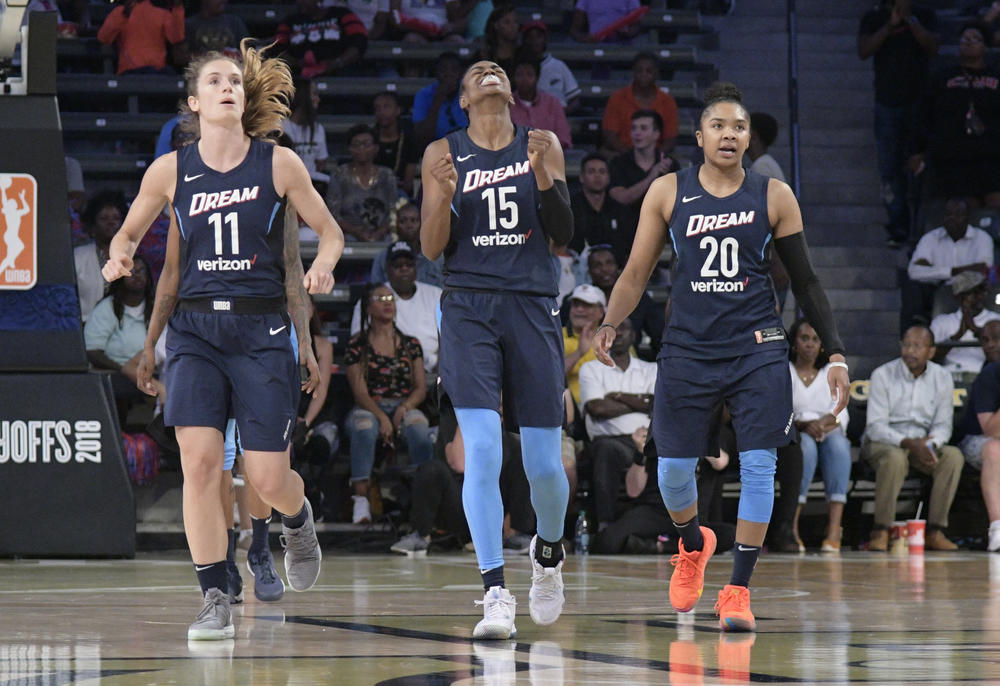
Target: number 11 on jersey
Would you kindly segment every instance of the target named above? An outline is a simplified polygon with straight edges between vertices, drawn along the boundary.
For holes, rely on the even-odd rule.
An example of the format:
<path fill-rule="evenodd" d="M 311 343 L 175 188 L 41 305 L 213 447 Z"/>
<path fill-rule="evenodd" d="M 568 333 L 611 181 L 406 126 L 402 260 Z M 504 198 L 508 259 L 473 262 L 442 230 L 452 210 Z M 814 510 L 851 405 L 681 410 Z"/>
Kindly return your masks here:
<path fill-rule="evenodd" d="M 209 224 L 214 228 L 215 242 L 215 251 L 217 255 L 223 255 L 223 231 L 222 226 L 224 220 L 230 227 L 232 255 L 239 255 L 238 213 L 234 211 L 227 213 L 223 220 L 222 213 L 217 212 L 210 215 L 208 219 Z"/>

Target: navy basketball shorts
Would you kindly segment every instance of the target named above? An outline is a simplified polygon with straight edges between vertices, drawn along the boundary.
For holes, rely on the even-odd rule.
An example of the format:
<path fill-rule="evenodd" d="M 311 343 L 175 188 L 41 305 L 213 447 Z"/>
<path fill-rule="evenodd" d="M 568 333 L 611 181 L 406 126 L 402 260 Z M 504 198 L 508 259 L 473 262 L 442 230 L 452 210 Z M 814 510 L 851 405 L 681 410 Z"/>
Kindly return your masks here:
<path fill-rule="evenodd" d="M 554 297 L 525 295 L 506 292 L 494 293 L 452 290 L 442 296 L 439 368 L 440 383 L 455 408 L 481 408 L 499 410 L 501 406 L 501 388 L 505 426 L 510 430 L 516 426 L 539 427 L 563 426 L 563 391 L 564 385 L 563 346 L 558 303 Z"/>
<path fill-rule="evenodd" d="M 281 452 L 287 448 L 295 421 L 300 389 L 296 361 L 293 356 L 289 320 L 286 313 L 260 314 L 224 314 L 177 311 L 170 317 L 166 342 L 167 361 L 165 419 L 166 425 L 214 427 L 224 434 L 228 418 L 234 417 L 238 427 L 241 445 L 244 450 Z"/>
<path fill-rule="evenodd" d="M 780 348 L 733 358 L 705 359 L 677 357 L 662 357 L 658 359 L 658 374 L 656 383 L 652 426 L 658 456 L 686 458 L 718 455 L 718 409 L 721 402 L 725 402 L 732 416 L 739 450 L 772 449 L 789 444 L 795 434 L 792 428 L 792 394 L 787 352 Z"/>

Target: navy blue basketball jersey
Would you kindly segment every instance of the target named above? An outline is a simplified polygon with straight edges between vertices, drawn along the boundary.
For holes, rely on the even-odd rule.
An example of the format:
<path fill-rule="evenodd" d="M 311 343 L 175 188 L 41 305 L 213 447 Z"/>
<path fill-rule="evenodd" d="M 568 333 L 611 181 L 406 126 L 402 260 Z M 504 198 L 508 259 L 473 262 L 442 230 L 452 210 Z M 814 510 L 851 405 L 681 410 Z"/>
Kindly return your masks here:
<path fill-rule="evenodd" d="M 722 358 L 738 356 L 760 350 L 786 346 L 782 323 L 776 311 L 776 300 L 770 276 L 769 254 L 772 229 L 768 216 L 767 199 L 768 178 L 747 170 L 743 184 L 736 192 L 725 198 L 712 197 L 701 185 L 698 178 L 699 166 L 677 171 L 678 188 L 669 231 L 676 257 L 673 272 L 671 295 L 672 305 L 664 336 L 664 354 L 683 357 Z"/>
<path fill-rule="evenodd" d="M 238 166 L 226 173 L 215 172 L 202 161 L 196 143 L 177 150 L 177 179 L 173 205 L 182 239 L 179 292 L 179 298 L 228 297 L 281 297 L 285 293 L 283 242 L 285 200 L 276 194 L 272 176 L 273 145 L 253 138 L 246 157 Z"/>
<path fill-rule="evenodd" d="M 508 291 L 549 296 L 558 294 L 557 273 L 541 223 L 539 190 L 527 154 L 528 129 L 517 125 L 514 140 L 502 150 L 492 151 L 477 146 L 470 139 L 465 128 L 448 134 L 447 139 L 458 175 L 457 188 L 452 203 L 450 240 L 445 250 L 444 287 Z"/>

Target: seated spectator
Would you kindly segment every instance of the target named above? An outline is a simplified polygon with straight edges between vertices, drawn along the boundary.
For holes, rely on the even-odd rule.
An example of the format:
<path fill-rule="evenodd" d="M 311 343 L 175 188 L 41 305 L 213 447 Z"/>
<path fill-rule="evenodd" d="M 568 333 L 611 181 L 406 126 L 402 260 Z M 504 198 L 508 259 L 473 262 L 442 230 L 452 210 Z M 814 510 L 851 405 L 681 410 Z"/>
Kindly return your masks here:
<path fill-rule="evenodd" d="M 637 446 L 632 436 L 638 429 L 646 429 L 650 423 L 652 402 L 657 370 L 655 363 L 643 361 L 633 357 L 630 351 L 635 337 L 630 320 L 626 317 L 617 328 L 617 336 L 609 351 L 615 367 L 607 367 L 597 359 L 582 365 L 579 372 L 580 396 L 593 464 L 593 489 L 595 497 L 595 515 L 599 531 L 618 518 L 617 508 L 618 496 L 626 473 L 632 464 L 641 464 L 641 445 Z"/>
<path fill-rule="evenodd" d="M 512 3 L 505 2 L 496 5 L 487 20 L 483 37 L 482 45 L 476 61 L 483 60 L 495 62 L 507 73 L 509 79 L 513 82 L 516 58 L 518 53 L 519 25 L 515 7 Z"/>
<path fill-rule="evenodd" d="M 460 81 L 463 71 L 463 64 L 457 53 L 448 51 L 440 54 L 437 59 L 434 71 L 436 82 L 424 87 L 415 95 L 412 113 L 412 117 L 417 148 L 422 149 L 428 144 L 454 130 L 468 126 L 468 118 L 459 104 L 459 91 Z"/>
<path fill-rule="evenodd" d="M 595 286 L 587 284 L 581 284 L 574 289 L 570 297 L 569 325 L 564 328 L 564 366 L 567 378 L 567 383 L 575 403 L 580 406 L 580 395 L 579 372 L 582 365 L 596 358 L 593 348 L 593 339 L 597 328 L 603 318 L 606 306 L 606 298 L 603 292 Z"/>
<path fill-rule="evenodd" d="M 282 121 L 282 130 L 290 138 L 296 152 L 303 161 L 313 180 L 328 181 L 326 173 L 329 154 L 327 147 L 326 132 L 322 124 L 316 120 L 319 112 L 320 98 L 315 82 L 310 79 L 295 79 L 295 94 L 291 104 L 291 115 Z"/>
<path fill-rule="evenodd" d="M 1000 208 L 1000 71 L 987 60 L 987 46 L 992 32 L 980 22 L 971 22 L 964 27 L 959 38 L 959 63 L 945 67 L 931 76 L 924 101 L 922 116 L 916 127 L 910 166 L 914 174 L 922 173 L 925 161 L 934 174 L 933 183 L 924 184 L 934 197 L 966 197 L 972 204 Z"/>
<path fill-rule="evenodd" d="M 400 120 L 401 110 L 396 94 L 386 91 L 376 96 L 373 104 L 375 120 L 375 132 L 378 149 L 374 164 L 391 169 L 395 175 L 400 189 L 409 197 L 414 197 L 414 182 L 421 153 L 416 147 L 412 130 L 408 128 L 404 130 Z"/>
<path fill-rule="evenodd" d="M 624 207 L 608 194 L 610 182 L 609 165 L 604 157 L 597 153 L 591 153 L 582 159 L 580 175 L 580 190 L 574 192 L 571 199 L 571 205 L 574 217 L 574 233 L 569 245 L 577 254 L 582 256 L 589 246 L 610 245 L 619 264 L 625 264 L 631 248 L 630 234 L 623 232 Z"/>
<path fill-rule="evenodd" d="M 821 465 L 826 497 L 828 520 L 827 532 L 821 546 L 821 552 L 839 552 L 842 536 L 842 519 L 852 462 L 849 441 L 846 434 L 849 418 L 846 408 L 836 417 L 830 413 L 830 394 L 827 379 L 829 356 L 821 347 L 820 340 L 814 329 L 803 319 L 798 319 L 788 332 L 791 344 L 789 351 L 794 420 L 799 433 L 803 464 L 800 494 L 793 530 L 798 535 L 798 521 L 818 464 Z"/>
<path fill-rule="evenodd" d="M 88 203 L 82 217 L 84 229 L 94 242 L 77 246 L 74 250 L 74 258 L 78 293 L 80 298 L 81 318 L 84 323 L 97 303 L 108 293 L 108 285 L 101 273 L 101 268 L 107 260 L 111 240 L 120 228 L 127 210 L 124 196 L 118 191 L 104 190 L 97 193 Z"/>
<path fill-rule="evenodd" d="M 187 64 L 190 60 L 208 52 L 215 51 L 234 57 L 239 57 L 239 44 L 242 39 L 250 35 L 242 18 L 238 15 L 225 13 L 228 0 L 201 0 L 199 13 L 187 19 L 185 26 L 185 40 L 180 46 L 180 54 L 177 61 L 181 64 Z"/>
<path fill-rule="evenodd" d="M 866 425 L 861 455 L 876 471 L 874 525 L 868 550 L 885 551 L 888 546 L 888 530 L 896 518 L 896 501 L 910 467 L 931 476 L 933 483 L 927 510 L 927 531 L 925 545 L 928 550 L 954 550 L 958 547 L 945 536 L 949 513 L 957 488 L 963 464 L 962 451 L 947 443 L 952 433 L 954 387 L 950 374 L 942 367 L 931 361 L 935 351 L 934 334 L 927 327 L 915 326 L 907 330 L 901 342 L 901 356 L 875 369 L 871 376 Z"/>
<path fill-rule="evenodd" d="M 537 89 L 539 71 L 537 62 L 521 58 L 516 61 L 513 76 L 513 103 L 510 108 L 511 121 L 515 124 L 533 128 L 552 130 L 565 150 L 572 147 L 570 127 L 562 106 L 555 97 Z"/>
<path fill-rule="evenodd" d="M 567 114 L 573 114 L 580 106 L 581 90 L 575 77 L 565 62 L 555 57 L 547 50 L 548 28 L 542 20 L 533 20 L 524 23 L 521 27 L 523 55 L 539 63 L 538 89 L 557 98 Z"/>
<path fill-rule="evenodd" d="M 909 283 L 903 287 L 903 323 L 906 327 L 919 319 L 930 321 L 932 315 L 953 311 L 957 304 L 950 290 L 953 277 L 964 271 L 987 272 L 994 262 L 993 240 L 986 232 L 970 225 L 968 203 L 963 198 L 953 197 L 945 203 L 943 225 L 924 234 L 920 239 L 911 257 L 908 268 Z"/>
<path fill-rule="evenodd" d="M 643 292 L 636 307 L 629 316 L 632 326 L 634 341 L 637 347 L 643 333 L 650 338 L 649 355 L 639 355 L 643 359 L 654 361 L 659 353 L 661 346 L 661 339 L 665 324 L 664 308 L 652 300 L 647 293 Z M 621 270 L 612 250 L 605 246 L 593 246 L 587 256 L 588 275 L 592 284 L 600 288 L 608 299 Z"/>
<path fill-rule="evenodd" d="M 422 348 L 424 366 L 428 374 L 436 374 L 439 345 L 437 318 L 437 311 L 442 293 L 442 288 L 416 280 L 415 253 L 409 244 L 398 240 L 389 247 L 386 262 L 387 284 L 395 298 L 396 316 L 395 321 L 397 328 L 403 333 L 417 338 Z M 362 319 L 361 313 L 362 307 L 360 301 L 355 307 L 351 329 L 352 335 L 360 331 Z"/>
<path fill-rule="evenodd" d="M 645 193 L 655 179 L 679 168 L 677 162 L 656 147 L 663 125 L 660 114 L 652 110 L 637 110 L 631 116 L 631 137 L 632 147 L 611 160 L 609 167 L 611 177 L 609 195 L 623 207 L 620 242 L 627 244 L 631 250 Z"/>
<path fill-rule="evenodd" d="M 652 110 L 659 115 L 658 137 L 653 146 L 664 153 L 673 152 L 678 134 L 679 120 L 677 103 L 671 95 L 657 85 L 659 66 L 656 56 L 651 53 L 641 52 L 634 58 L 632 66 L 633 74 L 632 83 L 614 92 L 608 100 L 602 121 L 603 147 L 611 154 L 623 153 L 635 144 L 632 138 L 633 115 L 638 111 Z"/>
<path fill-rule="evenodd" d="M 442 273 L 443 257 L 439 257 L 437 261 L 431 261 L 422 254 L 420 247 L 420 232 L 421 220 L 419 207 L 411 203 L 407 203 L 399 208 L 396 213 L 396 227 L 399 240 L 408 244 L 415 258 L 416 268 L 416 281 L 438 287 L 443 287 L 443 277 Z M 382 283 L 388 281 L 386 266 L 387 260 L 395 244 L 389 246 L 372 260 L 369 282 Z M 397 311 L 397 320 L 401 315 Z"/>
<path fill-rule="evenodd" d="M 597 35 L 604 29 L 640 7 L 640 0 L 624 0 L 620 2 L 607 2 L 603 0 L 578 0 L 571 20 L 570 35 L 576 41 L 582 43 L 592 43 L 601 42 Z M 626 42 L 637 36 L 640 30 L 640 24 L 636 22 L 607 37 L 603 42 Z"/>
<path fill-rule="evenodd" d="M 118 43 L 118 74 L 156 73 L 175 74 L 174 70 L 167 66 L 167 47 L 184 41 L 185 33 L 183 0 L 172 0 L 170 10 L 163 9 L 149 0 L 126 0 L 109 12 L 97 34 L 98 40 L 103 44 Z"/>
<path fill-rule="evenodd" d="M 452 43 L 465 43 L 464 35 L 469 15 L 475 5 L 476 0 L 390 0 L 391 17 L 396 31 L 402 34 L 403 42 L 419 42 L 440 41 Z"/>
<path fill-rule="evenodd" d="M 987 548 L 991 552 L 1000 552 L 1000 321 L 992 321 L 985 324 L 982 339 L 987 363 L 972 385 L 961 425 L 964 436 L 959 445 L 967 463 L 980 474 L 980 484 L 989 522 Z"/>
<path fill-rule="evenodd" d="M 123 366 L 141 355 L 154 302 L 154 286 L 146 263 L 140 256 L 136 256 L 131 276 L 115 281 L 110 287 L 110 295 L 99 302 L 88 318 L 84 327 L 84 338 L 88 359 L 93 367 L 114 372 L 111 376 L 112 387 L 118 408 L 120 424 L 124 427 L 129 407 L 145 396 L 136 386 L 135 381 L 122 374 Z"/>
<path fill-rule="evenodd" d="M 366 288 L 362 299 L 360 332 L 351 338 L 344 360 L 355 404 L 345 420 L 345 429 L 350 441 L 351 479 L 354 493 L 353 522 L 360 523 L 372 520 L 368 498 L 369 482 L 379 443 L 385 449 L 394 450 L 398 438 L 407 445 L 410 464 L 416 466 L 432 457 L 433 449 L 427 417 L 417 407 L 425 400 L 426 388 L 422 349 L 417 339 L 402 333 L 395 325 L 395 296 L 387 285 L 373 284 Z"/>
<path fill-rule="evenodd" d="M 349 146 L 350 162 L 340 165 L 332 171 L 325 201 L 349 240 L 368 241 L 384 241 L 391 233 L 393 213 L 398 195 L 395 176 L 389 168 L 376 166 L 374 160 L 377 150 L 374 133 L 370 128 L 364 125 L 356 125 L 347 132 Z"/>
<path fill-rule="evenodd" d="M 360 19 L 367 31 L 368 41 L 386 40 L 390 22 L 389 5 L 389 0 L 327 0 L 324 4 L 328 6 L 344 7 Z"/>
<path fill-rule="evenodd" d="M 318 0 L 296 0 L 297 12 L 284 18 L 277 30 L 276 41 L 287 50 L 286 57 L 295 75 L 308 78 L 329 74 L 336 74 L 360 61 L 367 47 L 368 38 L 365 26 L 358 17 L 344 7 L 323 7 Z"/>
<path fill-rule="evenodd" d="M 944 343 L 959 343 L 974 342 L 981 336 L 982 328 L 986 322 L 1000 318 L 1000 314 L 985 309 L 987 286 L 983 273 L 976 271 L 963 271 L 952 279 L 952 292 L 959 302 L 960 306 L 958 310 L 935 317 L 930 324 L 935 340 Z M 962 346 L 951 347 L 939 346 L 934 359 L 951 372 L 964 372 L 976 374 L 981 370 L 985 359 L 981 348 Z"/>

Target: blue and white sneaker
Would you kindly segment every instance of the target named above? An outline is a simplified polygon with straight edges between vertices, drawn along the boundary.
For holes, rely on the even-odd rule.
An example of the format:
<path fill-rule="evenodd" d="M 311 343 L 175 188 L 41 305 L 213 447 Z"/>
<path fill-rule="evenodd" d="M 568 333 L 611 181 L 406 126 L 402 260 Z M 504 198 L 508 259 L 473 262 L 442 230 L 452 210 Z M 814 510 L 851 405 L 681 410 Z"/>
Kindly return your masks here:
<path fill-rule="evenodd" d="M 265 547 L 262 552 L 252 550 L 248 552 L 247 567 L 254 580 L 254 594 L 256 598 L 264 602 L 272 602 L 282 599 L 285 588 L 282 579 L 278 576 L 270 549 Z"/>

